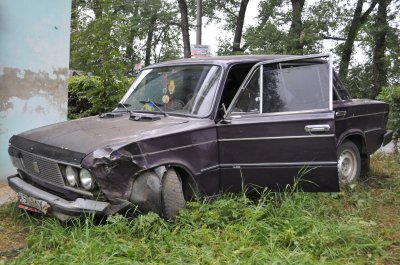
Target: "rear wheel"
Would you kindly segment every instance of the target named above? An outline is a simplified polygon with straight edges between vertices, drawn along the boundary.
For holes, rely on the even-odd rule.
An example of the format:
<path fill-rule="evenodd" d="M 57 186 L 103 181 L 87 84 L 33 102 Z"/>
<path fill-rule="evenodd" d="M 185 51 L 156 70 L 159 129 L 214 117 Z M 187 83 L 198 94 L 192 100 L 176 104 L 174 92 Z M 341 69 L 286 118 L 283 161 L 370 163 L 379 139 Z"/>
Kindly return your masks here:
<path fill-rule="evenodd" d="M 342 186 L 346 186 L 355 181 L 359 178 L 361 170 L 361 161 L 360 152 L 357 146 L 353 142 L 349 141 L 345 141 L 339 146 L 338 151 L 338 170 L 339 182 Z"/>
<path fill-rule="evenodd" d="M 182 183 L 179 177 L 173 169 L 168 169 L 168 170 L 163 177 L 162 182 L 162 193 L 161 191 L 162 199 L 162 208 L 163 214 L 166 219 L 170 219 L 178 215 L 179 211 L 184 208 L 185 208 L 186 204 L 182 188 Z"/>

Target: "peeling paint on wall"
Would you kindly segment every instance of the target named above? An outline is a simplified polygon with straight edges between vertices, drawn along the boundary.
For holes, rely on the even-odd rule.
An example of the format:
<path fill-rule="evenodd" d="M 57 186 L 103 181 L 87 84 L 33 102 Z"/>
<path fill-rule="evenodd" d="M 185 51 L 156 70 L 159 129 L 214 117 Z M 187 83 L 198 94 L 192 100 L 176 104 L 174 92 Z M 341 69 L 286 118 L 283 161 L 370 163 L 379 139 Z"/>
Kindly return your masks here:
<path fill-rule="evenodd" d="M 60 69 L 55 71 L 51 74 L 44 72 L 35 73 L 29 70 L 24 70 L 13 68 L 6 68 L 2 68 L 3 75 L 0 75 L 1 92 L 0 99 L 0 112 L 5 111 L 13 107 L 13 104 L 11 98 L 18 98 L 22 100 L 28 100 L 33 97 L 39 95 L 47 99 L 50 105 L 59 106 L 59 110 L 65 114 L 67 113 L 66 99 L 67 95 L 66 79 L 68 75 L 68 68 Z"/>
<path fill-rule="evenodd" d="M 67 87 L 69 56 L 71 0 L 56 1 L 52 0 L 41 0 L 37 1 L 25 0 L 0 0 L 0 7 L 0 182 L 8 176 L 16 172 L 12 166 L 7 152 L 9 138 L 14 134 L 38 127 L 67 120 Z"/>
<path fill-rule="evenodd" d="M 14 68 L 2 68 L 2 75 L 0 75 L 0 145 L 0 168 L 1 172 L 0 179 L 4 179 L 7 175 L 13 174 L 14 170 L 10 165 L 7 149 L 9 138 L 14 134 L 37 127 L 59 122 L 65 120 L 67 115 L 67 85 L 66 80 L 68 73 L 68 69 L 57 70 L 52 74 L 43 72 L 35 73 L 29 70 L 22 71 Z M 9 172 L 6 168 L 10 168 Z"/>

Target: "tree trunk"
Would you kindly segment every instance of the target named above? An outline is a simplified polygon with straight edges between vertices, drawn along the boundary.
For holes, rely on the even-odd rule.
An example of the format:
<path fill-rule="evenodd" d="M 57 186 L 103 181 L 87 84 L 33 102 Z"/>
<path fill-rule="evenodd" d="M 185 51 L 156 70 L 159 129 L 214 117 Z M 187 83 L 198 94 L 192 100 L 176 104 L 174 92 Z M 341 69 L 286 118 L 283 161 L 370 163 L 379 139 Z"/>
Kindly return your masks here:
<path fill-rule="evenodd" d="M 385 61 L 386 39 L 388 33 L 389 27 L 387 17 L 387 8 L 390 4 L 391 0 L 380 0 L 379 4 L 375 22 L 373 35 L 374 39 L 374 43 L 372 68 L 373 86 L 371 93 L 371 98 L 374 98 L 380 93 L 382 86 L 386 85 L 387 67 Z"/>
<path fill-rule="evenodd" d="M 186 0 L 178 0 L 179 7 L 181 16 L 181 26 L 183 42 L 184 52 L 184 57 L 186 58 L 190 58 L 191 56 L 190 40 L 189 31 L 188 12 L 188 10 Z"/>
<path fill-rule="evenodd" d="M 133 72 L 134 64 L 135 60 L 134 59 L 133 40 L 134 40 L 137 34 L 137 30 L 136 25 L 132 25 L 135 23 L 135 18 L 138 17 L 139 13 L 139 9 L 138 4 L 136 4 L 133 10 L 133 14 L 132 15 L 134 19 L 133 19 L 131 23 L 131 27 L 129 33 L 128 42 L 126 48 L 126 58 L 128 58 L 129 59 L 131 71 Z"/>
<path fill-rule="evenodd" d="M 71 32 L 73 32 L 79 28 L 79 8 L 82 4 L 82 1 L 80 0 L 72 0 L 71 11 Z"/>
<path fill-rule="evenodd" d="M 92 9 L 95 15 L 96 20 L 97 19 L 101 17 L 103 13 L 103 7 L 102 2 L 95 0 L 93 0 L 92 3 Z"/>
<path fill-rule="evenodd" d="M 349 66 L 351 57 L 354 47 L 354 43 L 359 30 L 361 26 L 365 24 L 370 14 L 376 5 L 379 0 L 373 0 L 373 1 L 367 11 L 362 15 L 362 9 L 364 0 L 358 0 L 351 23 L 349 29 L 345 43 L 343 44 L 343 48 L 340 62 L 339 67 L 339 76 L 342 81 L 344 81 L 347 79 L 348 71 Z"/>
<path fill-rule="evenodd" d="M 288 52 L 290 53 L 299 54 L 303 54 L 303 46 L 304 46 L 303 42 L 304 34 L 302 20 L 302 13 L 305 1 L 306 0 L 291 0 L 292 8 L 292 19 L 290 28 L 288 36 L 289 36 L 288 48 Z"/>
<path fill-rule="evenodd" d="M 156 20 L 157 18 L 157 14 L 153 14 L 150 19 L 150 25 L 149 30 L 147 35 L 146 46 L 145 62 L 145 66 L 146 66 L 150 65 L 151 55 L 152 43 L 155 27 Z"/>
<path fill-rule="evenodd" d="M 246 11 L 249 0 L 242 0 L 241 3 L 238 16 L 236 22 L 236 26 L 233 43 L 232 51 L 233 53 L 240 52 L 241 50 L 240 43 L 242 38 L 243 28 L 245 16 Z"/>

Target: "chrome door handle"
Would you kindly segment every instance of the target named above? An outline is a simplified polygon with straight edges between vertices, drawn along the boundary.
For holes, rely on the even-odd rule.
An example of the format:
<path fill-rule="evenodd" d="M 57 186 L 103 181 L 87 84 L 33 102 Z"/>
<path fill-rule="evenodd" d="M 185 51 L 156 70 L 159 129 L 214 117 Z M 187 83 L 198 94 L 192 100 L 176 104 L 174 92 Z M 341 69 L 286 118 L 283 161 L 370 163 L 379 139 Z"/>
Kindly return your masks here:
<path fill-rule="evenodd" d="M 321 124 L 323 125 L 306 125 L 304 128 L 305 132 L 326 132 L 330 131 L 330 126 L 326 124 Z"/>
<path fill-rule="evenodd" d="M 338 118 L 343 118 L 347 115 L 347 111 L 336 111 L 335 116 Z"/>

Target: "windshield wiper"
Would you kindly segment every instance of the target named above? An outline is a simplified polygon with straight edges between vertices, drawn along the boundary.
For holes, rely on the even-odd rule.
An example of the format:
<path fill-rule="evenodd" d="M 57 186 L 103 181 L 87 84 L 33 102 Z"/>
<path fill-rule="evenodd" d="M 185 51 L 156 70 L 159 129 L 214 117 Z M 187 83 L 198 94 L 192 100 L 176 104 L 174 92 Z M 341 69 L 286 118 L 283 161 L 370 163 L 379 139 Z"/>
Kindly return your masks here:
<path fill-rule="evenodd" d="M 116 104 L 116 107 L 122 108 L 127 112 L 131 114 L 132 114 L 132 111 L 127 108 L 131 106 L 131 104 L 123 103 L 120 102 Z"/>
<path fill-rule="evenodd" d="M 143 104 L 147 104 L 151 103 L 151 105 L 155 107 L 158 111 L 166 117 L 169 115 L 161 109 L 157 104 L 150 100 L 146 100 L 148 101 L 138 101 Z"/>

